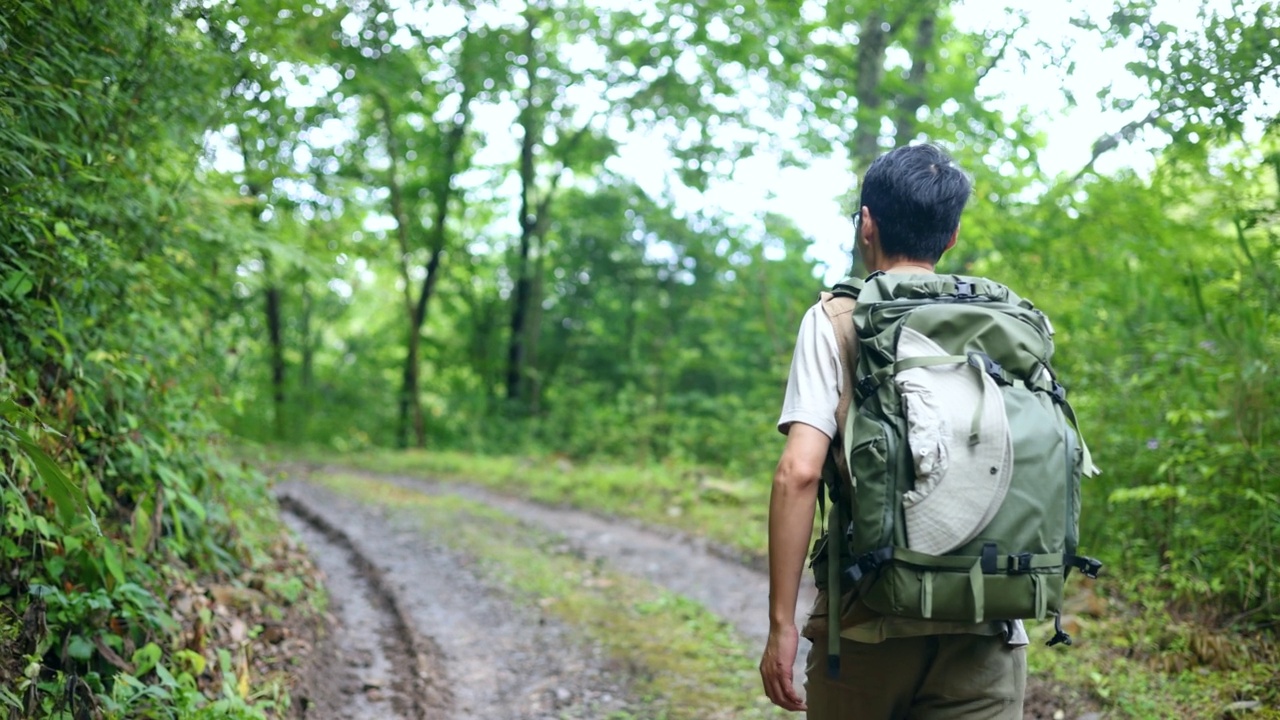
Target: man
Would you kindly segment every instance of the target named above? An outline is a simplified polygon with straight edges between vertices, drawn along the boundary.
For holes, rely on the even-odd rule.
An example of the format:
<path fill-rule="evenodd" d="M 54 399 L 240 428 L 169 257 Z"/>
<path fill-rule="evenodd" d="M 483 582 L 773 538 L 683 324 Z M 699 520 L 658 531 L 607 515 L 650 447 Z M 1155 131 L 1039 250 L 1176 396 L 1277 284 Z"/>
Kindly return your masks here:
<path fill-rule="evenodd" d="M 821 591 L 802 634 L 813 641 L 807 665 L 806 700 L 795 691 L 792 669 L 799 645 L 794 613 L 825 462 L 831 447 L 840 447 L 843 419 L 836 410 L 853 372 L 842 363 L 846 349 L 838 346 L 830 310 L 820 301 L 803 317 L 778 428 L 788 437 L 774 477 L 769 513 L 770 633 L 760 667 L 766 693 L 776 705 L 817 719 L 842 718 L 1021 718 L 1026 675 L 1026 635 L 1020 621 L 970 624 L 880 616 L 848 597 L 842 603 L 839 678 L 827 675 L 827 599 Z M 940 256 L 957 242 L 960 215 L 972 190 L 970 178 L 940 149 L 931 145 L 901 147 L 877 159 L 866 172 L 855 222 L 857 246 L 870 272 L 932 274 Z M 838 318 L 851 323 L 847 308 Z"/>

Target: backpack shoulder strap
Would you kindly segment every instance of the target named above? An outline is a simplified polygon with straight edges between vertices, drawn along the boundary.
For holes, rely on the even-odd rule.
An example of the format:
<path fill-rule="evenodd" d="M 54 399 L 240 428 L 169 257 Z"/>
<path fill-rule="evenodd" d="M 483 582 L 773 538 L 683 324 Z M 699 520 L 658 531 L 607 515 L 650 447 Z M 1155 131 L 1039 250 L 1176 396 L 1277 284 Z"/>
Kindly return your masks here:
<path fill-rule="evenodd" d="M 848 297 L 856 301 L 865 284 L 864 280 L 855 276 L 849 276 L 837 282 L 831 289 L 830 294 L 838 296 Z"/>
<path fill-rule="evenodd" d="M 837 544 L 842 533 L 836 529 L 845 523 L 838 499 L 842 492 L 836 490 L 837 486 L 850 483 L 852 478 L 843 449 L 846 419 L 853 399 L 857 354 L 858 350 L 853 315 L 864 282 L 857 278 L 847 278 L 834 285 L 831 291 L 821 293 L 820 303 L 833 328 L 842 367 L 842 387 L 835 414 L 837 433 L 830 446 L 829 459 L 839 477 L 827 477 L 831 471 L 824 471 L 824 476 L 831 486 L 826 490 L 832 494 L 831 518 L 826 533 L 826 579 L 828 640 L 829 648 L 828 673 L 833 679 L 839 675 L 839 635 L 842 625 L 839 609 L 844 599 L 840 581 L 841 561 L 844 552 Z M 821 489 L 818 496 L 821 510 L 823 493 Z"/>
<path fill-rule="evenodd" d="M 837 284 L 833 291 L 821 293 L 821 306 L 832 324 L 842 365 L 842 388 L 836 411 L 836 423 L 838 438 L 833 438 L 832 447 L 842 447 L 843 443 L 844 426 L 853 398 L 857 356 L 857 341 L 854 329 L 853 314 L 856 304 L 856 291 L 852 294 L 846 291 L 849 285 Z M 847 462 L 841 453 L 834 453 L 838 468 L 843 475 L 849 476 Z M 857 280 L 858 285 L 860 290 L 861 281 Z"/>

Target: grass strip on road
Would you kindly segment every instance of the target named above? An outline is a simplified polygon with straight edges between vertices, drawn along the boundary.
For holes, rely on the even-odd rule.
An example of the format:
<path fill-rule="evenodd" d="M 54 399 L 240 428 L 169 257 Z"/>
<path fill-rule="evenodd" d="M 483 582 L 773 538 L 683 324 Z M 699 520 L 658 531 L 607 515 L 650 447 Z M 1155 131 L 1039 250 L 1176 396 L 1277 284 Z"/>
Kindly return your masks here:
<path fill-rule="evenodd" d="M 370 450 L 345 455 L 317 449 L 288 449 L 284 459 L 322 464 L 332 463 L 370 471 L 478 484 L 504 493 L 556 505 L 567 505 L 592 512 L 632 518 L 646 523 L 678 529 L 708 539 L 758 564 L 763 562 L 767 538 L 767 511 L 771 480 L 769 476 L 748 479 L 715 477 L 698 468 L 655 465 L 642 467 L 595 463 L 581 466 L 559 457 L 480 456 L 450 451 L 404 451 Z"/>

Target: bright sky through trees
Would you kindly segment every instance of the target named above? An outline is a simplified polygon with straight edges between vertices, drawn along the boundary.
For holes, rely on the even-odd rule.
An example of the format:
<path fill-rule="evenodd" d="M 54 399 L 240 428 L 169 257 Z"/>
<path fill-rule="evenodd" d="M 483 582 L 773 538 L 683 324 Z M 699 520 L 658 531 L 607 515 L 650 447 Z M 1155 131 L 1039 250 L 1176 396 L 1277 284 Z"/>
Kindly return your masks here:
<path fill-rule="evenodd" d="M 1010 115 L 1025 107 L 1031 111 L 1047 142 L 1038 159 L 1048 174 L 1073 174 L 1087 164 L 1093 144 L 1149 111 L 1141 102 L 1125 113 L 1110 109 L 1099 94 L 1109 89 L 1119 97 L 1143 97 L 1143 83 L 1124 67 L 1143 58 L 1134 47 L 1102 48 L 1098 36 L 1072 24 L 1072 19 L 1085 18 L 1101 23 L 1115 9 L 1112 0 L 1075 0 L 1068 2 L 1017 0 L 995 3 L 985 0 L 968 0 L 955 7 L 958 28 L 979 32 L 1008 26 L 1020 21 L 1003 10 L 1008 7 L 1025 17 L 1026 25 L 1015 38 L 1015 45 L 1026 51 L 1029 60 L 1020 63 L 1010 51 L 979 86 L 993 106 Z M 832 282 L 848 270 L 852 230 L 845 206 L 855 181 L 845 154 L 839 146 L 831 157 L 814 157 L 806 167 L 779 167 L 777 156 L 760 156 L 741 163 L 732 180 L 716 184 L 702 199 L 693 193 L 677 193 L 687 207 L 721 207 L 736 217 L 750 218 L 763 208 L 789 217 L 815 241 L 810 253 L 829 267 L 825 279 Z M 667 170 L 654 160 L 665 152 L 661 138 L 638 138 L 625 147 L 616 164 L 619 170 L 635 176 L 650 193 L 663 190 Z M 1130 167 L 1146 174 L 1153 166 L 1152 150 L 1163 146 L 1167 140 L 1159 131 L 1140 133 L 1132 144 L 1124 144 L 1100 158 L 1095 169 L 1103 174 Z M 1156 17 L 1180 27 L 1195 27 L 1199 3 L 1167 1 L 1156 3 Z M 1234 6 L 1257 7 L 1258 1 L 1217 0 L 1208 6 L 1225 11 Z M 1076 65 L 1071 73 L 1053 59 L 1062 54 Z M 1280 103 L 1280 90 L 1275 89 L 1269 103 Z"/>
<path fill-rule="evenodd" d="M 1030 0 L 966 0 L 953 7 L 958 30 L 989 33 L 1023 24 L 1012 44 L 978 88 L 984 101 L 1007 116 L 1027 108 L 1047 140 L 1038 157 L 1042 168 L 1051 175 L 1076 173 L 1088 162 L 1094 142 L 1144 115 L 1153 103 L 1139 101 L 1124 113 L 1111 108 L 1104 93 L 1124 98 L 1143 98 L 1145 86 L 1124 65 L 1143 60 L 1135 47 L 1105 48 L 1097 35 L 1072 23 L 1080 18 L 1103 24 L 1114 9 L 1113 0 L 1075 0 L 1065 3 Z M 764 211 L 787 216 L 814 241 L 810 254 L 827 265 L 826 280 L 834 280 L 847 270 L 851 228 L 847 217 L 855 181 L 845 148 L 833 141 L 830 155 L 800 153 L 800 162 L 788 166 L 774 150 L 766 147 L 736 165 L 731 177 L 712 181 L 704 193 L 686 187 L 672 176 L 677 163 L 668 150 L 670 138 L 655 130 L 628 132 L 617 118 L 608 128 L 620 141 L 620 151 L 605 167 L 631 179 L 655 197 L 669 195 L 681 211 L 724 211 L 732 222 L 755 225 Z M 478 186 L 488 183 L 492 172 L 504 172 L 518 152 L 519 138 L 511 133 L 518 109 L 511 102 L 486 105 L 473 122 L 487 140 L 476 156 L 475 169 L 458 177 L 461 184 Z M 1146 130 L 1100 158 L 1094 170 L 1106 174 L 1128 167 L 1145 174 L 1154 166 L 1151 151 L 1162 147 L 1168 139 L 1158 131 Z M 438 36 L 456 32 L 468 19 L 457 6 L 435 5 L 423 12 L 405 1 L 393 15 L 398 23 L 412 23 Z M 291 104 L 307 105 L 337 85 L 337 73 L 323 67 L 307 84 L 293 83 Z M 1181 28 L 1195 27 L 1200 3 L 1167 1 L 1156 3 L 1155 17 Z M 241 165 L 234 141 L 212 137 L 216 169 L 234 171 Z M 332 119 L 320 132 L 310 133 L 310 141 L 324 146 L 348 138 L 355 128 Z M 1226 12 L 1232 8 L 1254 10 L 1261 0 L 1212 0 L 1207 7 Z M 576 88 L 578 113 L 586 117 L 605 105 L 603 94 L 593 101 Z M 494 193 L 516 203 L 519 178 L 509 173 Z M 760 113 L 759 122 L 778 133 L 768 141 L 787 136 L 786 123 Z M 373 215 L 366 223 L 370 230 L 385 231 L 395 225 L 389 216 Z M 594 62 L 596 51 L 585 39 L 576 50 L 583 65 Z M 485 10 L 516 18 L 524 4 L 512 1 L 507 8 Z M 359 33 L 358 18 L 352 14 L 342 26 L 347 33 Z M 389 41 L 400 46 L 414 41 L 404 29 Z M 518 232 L 514 214 L 498 221 Z M 1267 101 L 1280 103 L 1280 89 Z M 479 19 L 505 23 L 503 17 Z M 436 115 L 453 112 L 445 106 Z"/>

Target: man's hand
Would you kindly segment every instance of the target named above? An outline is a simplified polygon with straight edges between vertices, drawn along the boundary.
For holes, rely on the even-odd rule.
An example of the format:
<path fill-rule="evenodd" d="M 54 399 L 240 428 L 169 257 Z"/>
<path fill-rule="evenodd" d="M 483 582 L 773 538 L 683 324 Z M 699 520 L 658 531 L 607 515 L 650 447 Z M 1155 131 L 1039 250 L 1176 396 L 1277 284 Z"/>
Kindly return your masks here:
<path fill-rule="evenodd" d="M 790 711 L 803 711 L 808 708 L 795 691 L 793 680 L 793 667 L 798 648 L 798 631 L 794 624 L 772 628 L 759 666 L 766 694 L 775 705 Z"/>
<path fill-rule="evenodd" d="M 815 507 L 821 472 L 830 441 L 823 431 L 798 421 L 790 426 L 787 440 L 774 477 L 769 509 L 770 632 L 760 667 L 766 693 L 773 703 L 787 710 L 800 711 L 808 709 L 793 687 L 793 666 L 798 650 L 798 633 L 795 622 L 797 596 L 813 525 Z"/>

